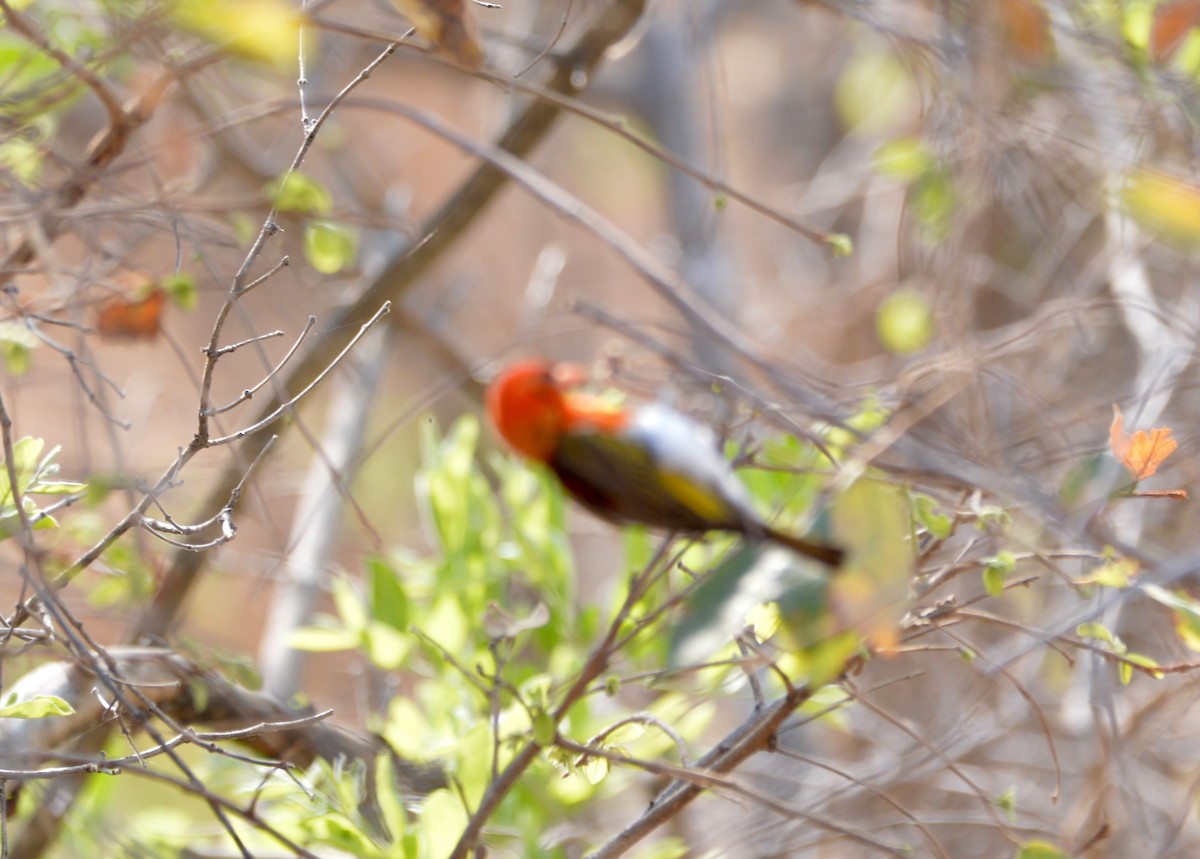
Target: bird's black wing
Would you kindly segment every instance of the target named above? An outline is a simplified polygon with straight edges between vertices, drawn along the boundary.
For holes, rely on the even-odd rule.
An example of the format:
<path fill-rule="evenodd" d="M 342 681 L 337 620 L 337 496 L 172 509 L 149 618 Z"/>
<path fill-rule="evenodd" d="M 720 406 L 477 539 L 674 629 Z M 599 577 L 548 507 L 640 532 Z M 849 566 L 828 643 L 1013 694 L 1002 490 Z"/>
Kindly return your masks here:
<path fill-rule="evenodd" d="M 598 515 L 611 521 L 638 522 L 655 527 L 690 532 L 717 529 L 743 530 L 744 515 L 711 487 L 692 481 L 680 473 L 664 471 L 644 444 L 616 435 L 593 433 L 576 433 L 563 438 L 550 465 L 570 494 Z"/>

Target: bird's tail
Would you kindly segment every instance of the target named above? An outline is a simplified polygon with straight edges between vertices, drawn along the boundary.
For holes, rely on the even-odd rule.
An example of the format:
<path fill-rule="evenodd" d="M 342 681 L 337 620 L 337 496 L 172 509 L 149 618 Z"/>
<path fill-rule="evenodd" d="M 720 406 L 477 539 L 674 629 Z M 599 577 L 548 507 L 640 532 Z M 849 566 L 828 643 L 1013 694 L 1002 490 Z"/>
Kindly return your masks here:
<path fill-rule="evenodd" d="M 839 567 L 844 559 L 844 551 L 837 547 L 816 543 L 764 525 L 762 536 L 797 553 L 824 563 L 832 567 Z"/>

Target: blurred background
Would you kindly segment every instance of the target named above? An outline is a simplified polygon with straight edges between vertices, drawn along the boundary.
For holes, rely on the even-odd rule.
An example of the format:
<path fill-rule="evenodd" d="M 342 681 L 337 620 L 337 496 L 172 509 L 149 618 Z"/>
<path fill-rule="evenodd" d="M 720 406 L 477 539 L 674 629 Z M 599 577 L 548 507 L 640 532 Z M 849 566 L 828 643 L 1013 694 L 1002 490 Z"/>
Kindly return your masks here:
<path fill-rule="evenodd" d="M 246 482 L 233 538 L 200 553 L 181 551 L 134 527 L 77 577 L 62 598 L 99 643 L 166 642 L 261 675 L 266 689 L 285 700 L 298 693 L 351 729 L 372 725 L 421 670 L 382 673 L 357 651 L 303 652 L 288 646 L 292 630 L 336 609 L 329 589 L 338 576 L 357 583 L 371 558 L 422 558 L 444 539 L 415 479 L 435 437 L 480 408 L 483 385 L 504 362 L 529 354 L 578 361 L 634 402 L 664 399 L 720 429 L 748 457 L 784 433 L 807 439 L 838 425 L 865 429 L 848 456 L 937 505 L 954 525 L 918 563 L 901 652 L 843 680 L 855 701 L 836 724 L 794 723 L 780 735 L 780 754 L 754 757 L 738 777 L 795 813 L 743 798 L 706 798 L 667 827 L 682 856 L 859 856 L 887 851 L 812 823 L 813 817 L 923 855 L 1004 857 L 1040 840 L 1077 856 L 1194 856 L 1197 849 L 1193 653 L 1186 645 L 1190 594 L 1199 553 L 1193 504 L 1171 497 L 1110 498 L 1123 470 L 1107 452 L 1115 403 L 1129 430 L 1171 427 L 1179 448 L 1139 490 L 1186 490 L 1196 479 L 1195 249 L 1200 239 L 1200 183 L 1195 174 L 1200 2 L 1001 0 L 985 3 L 864 0 L 435 3 L 307 2 L 296 22 L 264 2 L 200 7 L 12 0 L 0 99 L 3 397 L 15 434 L 59 445 L 60 476 L 90 487 L 40 538 L 39 563 L 53 574 L 103 538 L 193 441 L 202 393 L 213 407 L 244 401 L 211 417 L 213 438 L 237 432 L 329 370 L 271 431 L 280 437 Z M 191 524 L 217 514 L 261 446 L 262 434 L 195 452 L 146 514 Z M 637 555 L 612 527 L 569 508 L 575 606 L 609 605 Z M 545 855 L 578 855 L 579 830 L 614 833 L 663 786 L 644 774 L 635 791 L 588 815 Z M 437 14 L 334 105 L 294 176 L 284 181 L 312 119 L 430 8 Z M 715 705 L 707 742 L 742 721 L 754 702 L 743 687 L 699 695 Z M 141 99 L 148 109 L 117 136 L 113 158 L 97 163 L 97 139 L 112 132 L 112 108 Z M 1124 653 L 1176 669 L 1162 678 L 1118 670 Z M 18 574 L 0 576 L 0 604 L 15 607 L 31 590 Z M 1107 547 L 1137 579 L 1096 581 Z M 334 357 L 386 299 L 392 307 L 341 360 Z M 204 349 L 220 321 L 219 346 L 246 342 L 206 369 Z M 18 540 L 2 544 L 8 570 L 29 562 Z M 489 158 L 503 169 L 494 194 L 479 188 Z M 7 680 L 38 660 L 5 654 Z M 931 612 L 946 600 L 963 609 L 943 626 Z M 501 448 L 485 425 L 479 444 L 486 458 Z M 231 301 L 231 286 L 270 277 Z"/>

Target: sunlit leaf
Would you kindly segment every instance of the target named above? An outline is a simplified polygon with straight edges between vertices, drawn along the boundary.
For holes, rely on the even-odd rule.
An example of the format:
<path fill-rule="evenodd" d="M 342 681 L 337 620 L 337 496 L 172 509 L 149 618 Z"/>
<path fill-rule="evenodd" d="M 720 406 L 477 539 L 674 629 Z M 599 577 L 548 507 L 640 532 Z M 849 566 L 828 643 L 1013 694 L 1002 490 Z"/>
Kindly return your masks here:
<path fill-rule="evenodd" d="M 0 360 L 3 360 L 5 368 L 10 375 L 20 375 L 28 371 L 31 365 L 32 351 L 37 344 L 37 338 L 26 325 L 14 321 L 0 322 Z"/>
<path fill-rule="evenodd" d="M 332 274 L 351 267 L 356 260 L 358 249 L 358 240 L 356 230 L 346 225 L 326 220 L 317 220 L 306 225 L 304 232 L 304 244 L 305 256 L 314 269 L 323 274 Z"/>
<path fill-rule="evenodd" d="M 1015 859 L 1070 859 L 1070 855 L 1048 843 L 1039 841 L 1033 841 L 1019 847 L 1015 855 Z"/>
<path fill-rule="evenodd" d="M 1076 635 L 1082 638 L 1090 638 L 1110 643 L 1114 642 L 1115 639 L 1111 632 L 1102 624 L 1093 622 L 1078 625 L 1076 629 Z"/>
<path fill-rule="evenodd" d="M 336 628 L 320 626 L 308 626 L 295 629 L 288 635 L 288 646 L 298 650 L 317 652 L 334 652 L 357 648 L 362 642 L 362 634 L 343 628 Z"/>
<path fill-rule="evenodd" d="M 166 276 L 161 279 L 159 286 L 175 306 L 185 311 L 190 311 L 196 309 L 198 298 L 195 277 L 186 272 L 178 272 Z"/>
<path fill-rule="evenodd" d="M 832 251 L 835 256 L 844 258 L 852 255 L 854 250 L 853 241 L 850 236 L 843 233 L 830 233 L 825 236 L 825 241 Z"/>
<path fill-rule="evenodd" d="M 873 167 L 880 175 L 906 183 L 913 182 L 934 166 L 935 162 L 931 154 L 920 139 L 912 137 L 899 137 L 886 142 L 877 148 L 873 157 Z"/>
<path fill-rule="evenodd" d="M 954 522 L 952 517 L 938 512 L 938 501 L 926 495 L 915 494 L 913 498 L 916 519 L 938 540 L 943 541 L 949 538 L 952 534 Z"/>
<path fill-rule="evenodd" d="M 54 716 L 67 716 L 75 712 L 68 702 L 58 696 L 46 695 L 39 695 L 26 701 L 15 701 L 0 707 L 0 718 L 37 719 Z"/>
<path fill-rule="evenodd" d="M 386 670 L 395 670 L 403 666 L 414 642 L 412 636 L 401 632 L 389 625 L 378 621 L 370 621 L 363 633 L 363 646 L 371 663 Z"/>
<path fill-rule="evenodd" d="M 172 17 L 177 25 L 209 40 L 239 57 L 269 63 L 282 68 L 292 68 L 297 64 L 302 17 L 297 6 L 284 0 L 176 0 Z"/>
<path fill-rule="evenodd" d="M 1159 670 L 1159 663 L 1151 657 L 1139 653 L 1129 652 L 1123 655 L 1127 661 L 1135 665 L 1150 669 L 1149 674 L 1156 679 L 1161 679 L 1165 677 L 1165 673 Z M 1126 686 L 1129 681 L 1125 681 Z"/>
<path fill-rule="evenodd" d="M 363 604 L 363 600 L 348 579 L 338 576 L 329 587 L 330 594 L 333 598 L 333 603 L 337 608 L 338 615 L 347 629 L 357 633 L 367 628 L 367 607 Z"/>
<path fill-rule="evenodd" d="M 1169 427 L 1161 427 L 1150 430 L 1139 430 L 1130 435 L 1124 431 L 1123 416 L 1118 406 L 1113 405 L 1114 418 L 1110 428 L 1110 448 L 1113 454 L 1125 467 L 1136 482 L 1154 475 L 1160 465 L 1178 446 Z"/>
<path fill-rule="evenodd" d="M 1121 198 L 1129 213 L 1144 226 L 1167 237 L 1190 245 L 1200 242 L 1200 187 L 1160 172 L 1148 169 L 1137 169 L 1130 174 L 1122 191 Z"/>
<path fill-rule="evenodd" d="M 1010 551 L 1002 551 L 985 562 L 983 573 L 983 584 L 989 596 L 998 597 L 1003 595 L 1007 578 L 1015 568 L 1015 557 Z"/>
<path fill-rule="evenodd" d="M 372 557 L 366 561 L 365 569 L 371 617 L 401 632 L 407 632 L 410 620 L 410 609 L 408 597 L 398 572 L 382 558 Z"/>
<path fill-rule="evenodd" d="M 894 354 L 905 355 L 920 351 L 931 341 L 934 332 L 932 308 L 925 297 L 913 290 L 901 289 L 888 296 L 879 307 L 876 314 L 876 331 L 881 343 Z"/>
<path fill-rule="evenodd" d="M 1136 575 L 1140 568 L 1140 564 L 1135 558 L 1117 558 L 1101 565 L 1086 576 L 1078 580 L 1078 584 L 1095 584 L 1106 587 L 1119 588 L 1124 588 L 1128 587 L 1132 578 Z"/>
<path fill-rule="evenodd" d="M 268 195 L 277 211 L 320 216 L 326 215 L 332 210 L 332 196 L 319 182 L 299 171 L 291 171 L 283 180 L 268 189 Z"/>

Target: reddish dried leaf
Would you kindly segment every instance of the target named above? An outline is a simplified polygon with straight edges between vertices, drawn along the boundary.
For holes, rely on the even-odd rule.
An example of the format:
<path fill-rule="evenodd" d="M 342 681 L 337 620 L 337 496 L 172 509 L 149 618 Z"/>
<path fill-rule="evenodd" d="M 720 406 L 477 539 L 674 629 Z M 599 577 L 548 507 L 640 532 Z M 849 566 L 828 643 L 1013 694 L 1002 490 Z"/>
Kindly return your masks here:
<path fill-rule="evenodd" d="M 1150 430 L 1139 430 L 1130 435 L 1124 431 L 1123 417 L 1118 406 L 1113 405 L 1114 417 L 1110 430 L 1110 448 L 1115 456 L 1131 474 L 1135 481 L 1139 481 L 1155 474 L 1159 465 L 1177 448 L 1177 442 L 1171 437 L 1173 432 L 1169 427 L 1161 427 Z"/>
<path fill-rule="evenodd" d="M 1157 61 L 1168 59 L 1181 44 L 1191 29 L 1200 25 L 1200 0 L 1174 0 L 1158 6 L 1154 11 L 1149 43 L 1150 56 Z"/>
<path fill-rule="evenodd" d="M 110 299 L 101 310 L 97 318 L 96 327 L 102 336 L 117 339 L 128 339 L 153 338 L 160 333 L 162 315 L 166 302 L 166 295 L 163 290 L 156 288 L 139 300 L 131 300 L 120 296 Z"/>
<path fill-rule="evenodd" d="M 1034 0 L 1002 0 L 996 8 L 1005 42 L 1019 59 L 1029 63 L 1042 63 L 1050 57 L 1053 46 L 1049 17 L 1042 5 Z"/>
<path fill-rule="evenodd" d="M 438 51 L 471 68 L 477 68 L 482 65 L 484 57 L 472 17 L 466 11 L 466 0 L 393 0 L 394 5 L 407 17 L 419 34 L 436 46 Z"/>

